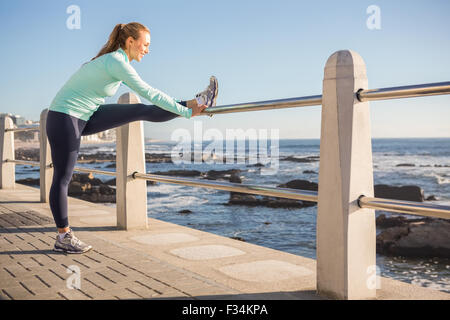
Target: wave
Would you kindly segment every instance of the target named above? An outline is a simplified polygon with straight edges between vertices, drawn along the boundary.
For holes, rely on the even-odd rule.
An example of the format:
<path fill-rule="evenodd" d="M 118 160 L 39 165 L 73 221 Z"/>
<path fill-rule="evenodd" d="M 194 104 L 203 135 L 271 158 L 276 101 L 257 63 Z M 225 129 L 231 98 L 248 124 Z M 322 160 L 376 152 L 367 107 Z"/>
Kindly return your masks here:
<path fill-rule="evenodd" d="M 183 195 L 179 196 L 171 196 L 160 198 L 148 198 L 148 211 L 152 208 L 156 208 L 160 210 L 164 207 L 165 208 L 185 208 L 194 205 L 195 207 L 210 202 L 206 199 L 204 199 L 193 196 L 186 196 Z"/>
<path fill-rule="evenodd" d="M 434 172 L 430 172 L 432 173 L 427 173 L 423 174 L 423 176 L 428 177 L 434 178 L 437 184 L 442 185 L 446 184 L 450 184 L 450 178 L 448 175 L 444 174 L 445 175 L 440 175 Z"/>

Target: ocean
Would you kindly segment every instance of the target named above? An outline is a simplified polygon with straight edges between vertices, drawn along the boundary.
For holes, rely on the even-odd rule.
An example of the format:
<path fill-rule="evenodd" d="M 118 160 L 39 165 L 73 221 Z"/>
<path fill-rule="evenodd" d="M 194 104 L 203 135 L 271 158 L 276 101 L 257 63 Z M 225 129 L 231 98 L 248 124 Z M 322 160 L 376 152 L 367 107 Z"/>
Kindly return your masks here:
<path fill-rule="evenodd" d="M 159 183 L 148 187 L 148 216 L 157 219 L 228 237 L 239 237 L 251 243 L 315 259 L 316 255 L 316 222 L 317 206 L 298 209 L 289 209 L 227 205 L 230 196 L 229 192 L 210 189 Z M 424 189 L 425 199 L 432 194 L 438 199 L 432 203 L 450 205 L 450 138 L 407 138 L 403 139 L 372 139 L 374 184 L 384 184 L 397 186 L 408 185 L 415 185 Z M 164 171 L 176 169 L 207 171 L 216 170 L 241 169 L 242 183 L 274 186 L 296 179 L 302 179 L 318 183 L 319 161 L 297 162 L 278 160 L 278 166 L 274 172 L 266 169 L 269 165 L 262 168 L 249 165 L 249 161 L 229 163 L 195 164 L 147 163 L 147 172 Z M 390 257 L 377 254 L 377 265 L 382 276 L 439 290 L 450 292 L 450 261 L 446 259 L 431 258 L 417 259 L 402 257 Z M 319 157 L 320 139 L 279 139 L 279 160 L 290 156 L 297 157 Z M 176 147 L 176 142 L 152 142 L 146 144 L 146 153 L 169 153 Z M 115 153 L 115 144 L 83 145 L 80 153 L 93 153 L 100 152 Z M 36 177 L 37 173 L 24 166 L 17 165 L 16 178 Z M 247 143 L 245 149 L 230 151 L 242 159 L 249 155 L 258 154 Z M 109 170 L 115 169 L 104 169 L 109 163 L 79 164 L 88 167 Z M 196 146 L 202 150 L 209 146 L 209 141 Z M 377 216 L 382 213 L 389 216 L 402 214 L 376 211 Z M 95 175 L 100 179 L 107 180 L 110 176 Z M 189 214 L 184 214 L 179 212 L 186 209 L 193 212 Z"/>

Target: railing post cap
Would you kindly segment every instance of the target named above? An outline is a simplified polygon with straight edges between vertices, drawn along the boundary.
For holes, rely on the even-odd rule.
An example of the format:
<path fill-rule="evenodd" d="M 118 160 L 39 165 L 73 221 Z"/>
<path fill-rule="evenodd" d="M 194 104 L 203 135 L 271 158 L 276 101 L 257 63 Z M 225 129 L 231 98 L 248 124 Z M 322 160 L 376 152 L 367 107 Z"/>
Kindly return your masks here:
<path fill-rule="evenodd" d="M 341 77 L 354 76 L 357 68 L 357 73 L 361 76 L 366 76 L 365 63 L 361 56 L 356 52 L 352 50 L 340 50 L 333 53 L 328 59 L 325 66 L 324 73 L 324 79 L 332 79 L 337 77 Z"/>
<path fill-rule="evenodd" d="M 120 104 L 132 104 L 141 103 L 140 97 L 131 92 L 128 92 L 123 94 L 119 97 L 118 102 Z"/>

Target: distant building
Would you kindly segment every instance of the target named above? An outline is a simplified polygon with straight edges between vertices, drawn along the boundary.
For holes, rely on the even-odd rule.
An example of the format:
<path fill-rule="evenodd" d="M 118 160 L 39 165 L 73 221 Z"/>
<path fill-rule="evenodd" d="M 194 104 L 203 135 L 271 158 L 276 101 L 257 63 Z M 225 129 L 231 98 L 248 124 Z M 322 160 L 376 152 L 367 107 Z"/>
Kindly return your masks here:
<path fill-rule="evenodd" d="M 14 118 L 15 116 L 15 123 L 17 126 L 21 126 L 26 125 L 26 119 L 19 115 L 15 115 Z"/>
<path fill-rule="evenodd" d="M 116 138 L 115 129 L 112 129 L 90 135 L 86 136 L 81 136 L 81 141 L 84 142 L 104 142 L 115 141 Z"/>
<path fill-rule="evenodd" d="M 10 117 L 13 121 L 13 122 L 17 127 L 20 126 L 27 125 L 27 122 L 31 120 L 27 120 L 23 117 L 19 115 L 14 115 L 10 113 L 0 113 L 0 117 L 1 116 L 5 115 Z"/>
<path fill-rule="evenodd" d="M 26 123 L 26 119 L 19 115 L 14 115 L 10 113 L 0 113 L 0 117 L 1 116 L 5 115 L 10 117 L 13 121 L 13 123 L 17 126 L 25 125 Z"/>
<path fill-rule="evenodd" d="M 116 140 L 116 129 L 110 129 L 99 133 L 81 137 L 81 142 L 108 142 Z M 1 116 L 5 115 L 10 117 L 13 121 L 14 126 L 17 127 L 35 125 L 39 125 L 39 122 L 31 121 L 33 120 L 28 120 L 23 117 L 19 115 L 14 115 L 10 113 L 0 113 L 0 117 Z M 38 131 L 27 131 L 25 132 L 19 132 L 15 134 L 15 139 L 26 141 L 38 141 Z"/>

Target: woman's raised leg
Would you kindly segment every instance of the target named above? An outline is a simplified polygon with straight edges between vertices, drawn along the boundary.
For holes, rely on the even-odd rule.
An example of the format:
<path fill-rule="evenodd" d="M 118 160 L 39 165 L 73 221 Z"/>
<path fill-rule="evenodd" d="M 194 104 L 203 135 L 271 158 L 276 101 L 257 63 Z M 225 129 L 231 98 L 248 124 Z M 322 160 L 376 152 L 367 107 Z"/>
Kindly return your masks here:
<path fill-rule="evenodd" d="M 100 132 L 126 124 L 130 122 L 142 120 L 153 122 L 163 122 L 171 120 L 179 116 L 178 115 L 160 108 L 154 105 L 147 105 L 140 103 L 136 104 L 110 104 L 102 105 L 98 108 L 87 122 L 82 134 L 83 135 L 88 135 Z M 180 104 L 186 106 L 186 102 L 180 102 Z"/>

